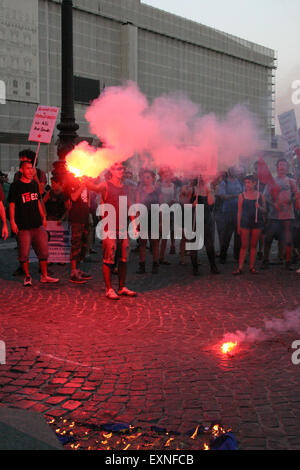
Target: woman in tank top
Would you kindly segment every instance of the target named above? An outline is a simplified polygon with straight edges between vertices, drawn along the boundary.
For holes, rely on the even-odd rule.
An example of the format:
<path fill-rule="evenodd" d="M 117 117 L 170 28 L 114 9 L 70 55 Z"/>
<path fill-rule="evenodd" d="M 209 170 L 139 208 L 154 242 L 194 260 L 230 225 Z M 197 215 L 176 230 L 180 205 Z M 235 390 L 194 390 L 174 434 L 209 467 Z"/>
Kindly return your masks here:
<path fill-rule="evenodd" d="M 266 212 L 265 201 L 263 195 L 256 190 L 256 183 L 255 178 L 251 175 L 245 177 L 244 181 L 245 187 L 245 192 L 241 193 L 238 200 L 238 233 L 241 237 L 241 247 L 239 257 L 239 264 L 238 269 L 233 272 L 234 275 L 241 275 L 246 256 L 250 241 L 250 271 L 253 275 L 258 273 L 254 266 L 255 264 L 257 245 L 260 235 L 264 225 L 264 219 L 263 217 Z"/>

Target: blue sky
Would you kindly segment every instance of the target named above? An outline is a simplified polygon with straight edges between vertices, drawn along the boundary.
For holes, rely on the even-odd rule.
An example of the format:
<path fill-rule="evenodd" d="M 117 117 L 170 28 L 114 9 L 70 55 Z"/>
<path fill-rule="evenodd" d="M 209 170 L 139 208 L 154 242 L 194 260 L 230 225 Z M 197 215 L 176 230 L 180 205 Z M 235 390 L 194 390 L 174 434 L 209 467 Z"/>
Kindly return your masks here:
<path fill-rule="evenodd" d="M 300 0 L 177 0 L 140 0 L 144 3 L 215 28 L 257 43 L 275 50 L 278 56 L 278 68 L 276 72 L 276 114 L 295 108 L 299 126 L 300 128 L 300 105 L 293 105 L 291 98 L 292 92 L 291 85 L 294 80 L 300 80 Z"/>

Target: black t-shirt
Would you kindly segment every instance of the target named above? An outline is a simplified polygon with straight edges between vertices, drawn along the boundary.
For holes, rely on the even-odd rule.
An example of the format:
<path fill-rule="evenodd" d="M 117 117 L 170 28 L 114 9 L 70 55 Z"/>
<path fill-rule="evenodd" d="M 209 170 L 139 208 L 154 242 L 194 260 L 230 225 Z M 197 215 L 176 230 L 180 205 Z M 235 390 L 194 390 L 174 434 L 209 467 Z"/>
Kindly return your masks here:
<path fill-rule="evenodd" d="M 65 201 L 65 197 L 62 193 L 58 194 L 55 194 L 52 189 L 51 191 L 50 189 L 48 200 L 44 203 L 45 205 L 48 220 L 58 220 L 62 218 L 66 211 Z"/>
<path fill-rule="evenodd" d="M 19 180 L 11 184 L 8 197 L 9 202 L 15 203 L 15 221 L 17 226 L 19 230 L 27 230 L 40 227 L 42 224 L 42 218 L 39 209 L 38 205 L 38 201 L 40 198 L 38 185 L 34 180 L 29 183 L 25 183 Z"/>
<path fill-rule="evenodd" d="M 76 223 L 87 224 L 89 220 L 89 203 L 88 192 L 85 188 L 83 190 L 79 196 L 76 201 L 72 201 L 71 210 L 70 208 L 69 215 L 69 222 L 72 223 Z M 74 192 L 74 191 L 78 188 L 74 187 L 72 187 L 70 193 Z"/>

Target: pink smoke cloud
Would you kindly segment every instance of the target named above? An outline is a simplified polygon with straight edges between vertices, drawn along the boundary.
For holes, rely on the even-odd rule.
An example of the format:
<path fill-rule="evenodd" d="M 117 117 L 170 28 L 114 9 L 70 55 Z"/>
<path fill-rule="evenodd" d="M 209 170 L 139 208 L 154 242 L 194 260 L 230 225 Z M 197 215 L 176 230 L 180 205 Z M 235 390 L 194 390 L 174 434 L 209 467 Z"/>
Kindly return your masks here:
<path fill-rule="evenodd" d="M 236 106 L 223 119 L 219 118 L 214 114 L 202 115 L 200 107 L 192 102 L 182 94 L 173 94 L 160 96 L 150 103 L 134 82 L 127 82 L 122 86 L 118 86 L 106 88 L 87 110 L 85 117 L 89 123 L 91 133 L 95 134 L 108 147 L 106 151 L 106 159 L 110 157 L 111 164 L 117 161 L 123 161 L 136 154 L 142 156 L 151 155 L 156 167 L 168 165 L 174 170 L 186 172 L 194 168 L 205 174 L 215 175 L 217 171 L 238 163 L 241 156 L 250 157 L 264 146 L 259 129 L 254 118 L 248 110 L 241 106 Z M 98 157 L 101 158 L 101 150 Z"/>

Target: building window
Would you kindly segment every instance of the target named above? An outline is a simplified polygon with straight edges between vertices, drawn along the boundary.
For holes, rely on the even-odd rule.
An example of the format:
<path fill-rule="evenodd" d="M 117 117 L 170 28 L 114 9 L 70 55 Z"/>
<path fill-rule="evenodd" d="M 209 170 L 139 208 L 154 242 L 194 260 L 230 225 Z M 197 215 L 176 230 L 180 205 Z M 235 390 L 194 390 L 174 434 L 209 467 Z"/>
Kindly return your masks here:
<path fill-rule="evenodd" d="M 82 77 L 74 76 L 74 100 L 79 103 L 89 104 L 90 102 L 98 97 L 100 93 L 100 85 L 99 80 L 91 79 Z"/>

